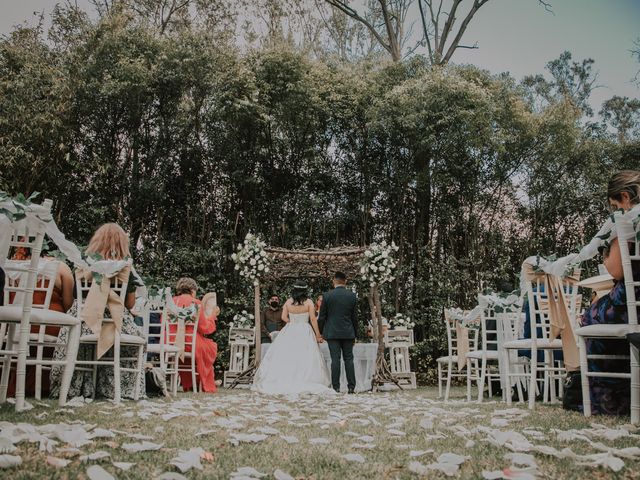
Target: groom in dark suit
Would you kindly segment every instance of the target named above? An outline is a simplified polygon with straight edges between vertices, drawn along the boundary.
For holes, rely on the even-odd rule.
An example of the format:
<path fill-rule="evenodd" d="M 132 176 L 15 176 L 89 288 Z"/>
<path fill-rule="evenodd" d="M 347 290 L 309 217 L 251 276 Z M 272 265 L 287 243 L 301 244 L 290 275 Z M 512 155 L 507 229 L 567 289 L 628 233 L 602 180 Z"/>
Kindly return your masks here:
<path fill-rule="evenodd" d="M 343 272 L 336 272 L 333 279 L 334 289 L 324 294 L 319 316 L 318 324 L 323 325 L 322 332 L 323 338 L 327 341 L 331 358 L 331 374 L 332 386 L 337 392 L 340 388 L 341 354 L 344 361 L 349 393 L 354 393 L 356 384 L 354 364 L 353 349 L 357 332 L 357 299 L 355 294 L 345 288 L 346 276 Z"/>

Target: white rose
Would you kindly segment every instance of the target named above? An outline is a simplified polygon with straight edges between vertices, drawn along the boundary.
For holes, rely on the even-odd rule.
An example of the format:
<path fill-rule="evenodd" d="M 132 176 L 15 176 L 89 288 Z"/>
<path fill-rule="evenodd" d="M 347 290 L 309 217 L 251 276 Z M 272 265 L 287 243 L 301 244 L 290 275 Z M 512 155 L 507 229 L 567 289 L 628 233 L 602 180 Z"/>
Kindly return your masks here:
<path fill-rule="evenodd" d="M 256 261 L 253 257 L 250 261 L 250 265 L 253 266 L 255 266 L 256 265 Z"/>
<path fill-rule="evenodd" d="M 259 271 L 263 271 L 264 269 L 264 265 L 260 264 L 258 267 L 258 269 Z"/>
<path fill-rule="evenodd" d="M 380 265 L 382 266 L 378 267 L 378 270 L 382 272 L 385 270 L 385 266 L 384 265 Z"/>

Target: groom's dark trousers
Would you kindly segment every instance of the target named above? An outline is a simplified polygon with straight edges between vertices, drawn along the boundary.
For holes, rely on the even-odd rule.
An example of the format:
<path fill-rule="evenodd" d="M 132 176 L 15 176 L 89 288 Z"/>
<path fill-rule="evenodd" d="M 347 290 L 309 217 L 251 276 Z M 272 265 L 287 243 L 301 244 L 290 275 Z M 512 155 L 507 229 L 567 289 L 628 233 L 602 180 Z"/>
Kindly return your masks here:
<path fill-rule="evenodd" d="M 340 391 L 341 359 L 341 354 L 344 361 L 348 388 L 350 391 L 354 390 L 356 385 L 353 350 L 354 344 L 354 339 L 332 339 L 327 341 L 331 358 L 331 379 L 334 390 Z"/>
<path fill-rule="evenodd" d="M 324 294 L 318 322 L 323 325 L 322 334 L 328 344 L 331 357 L 331 379 L 334 390 L 340 391 L 341 355 L 344 362 L 349 391 L 353 391 L 356 386 L 353 351 L 354 343 L 358 331 L 357 314 L 357 298 L 355 294 L 343 286 L 339 286 L 333 290 Z"/>

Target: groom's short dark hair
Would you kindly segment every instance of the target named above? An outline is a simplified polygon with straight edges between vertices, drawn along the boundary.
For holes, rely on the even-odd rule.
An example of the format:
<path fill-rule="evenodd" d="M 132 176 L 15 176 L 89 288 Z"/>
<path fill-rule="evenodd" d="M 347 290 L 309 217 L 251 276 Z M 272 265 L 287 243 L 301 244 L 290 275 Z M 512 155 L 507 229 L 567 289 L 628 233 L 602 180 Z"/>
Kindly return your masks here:
<path fill-rule="evenodd" d="M 345 273 L 340 271 L 336 271 L 334 275 L 334 279 L 340 282 L 341 282 L 345 283 L 347 278 Z"/>

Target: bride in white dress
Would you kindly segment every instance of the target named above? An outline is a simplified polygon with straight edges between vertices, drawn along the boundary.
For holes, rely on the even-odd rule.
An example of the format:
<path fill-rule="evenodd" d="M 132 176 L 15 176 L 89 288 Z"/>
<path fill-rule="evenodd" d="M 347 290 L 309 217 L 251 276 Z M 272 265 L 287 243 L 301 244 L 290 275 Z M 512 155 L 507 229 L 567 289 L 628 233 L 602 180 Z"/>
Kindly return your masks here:
<path fill-rule="evenodd" d="M 329 388 L 330 380 L 323 356 L 318 344 L 324 342 L 318 328 L 314 304 L 307 296 L 307 287 L 303 285 L 294 285 L 292 294 L 292 298 L 288 299 L 283 308 L 282 318 L 287 324 L 278 334 L 270 346 L 255 375 L 252 390 L 266 394 L 279 394 L 286 395 L 307 393 L 320 394 L 325 393 L 334 394 L 333 389 Z"/>

